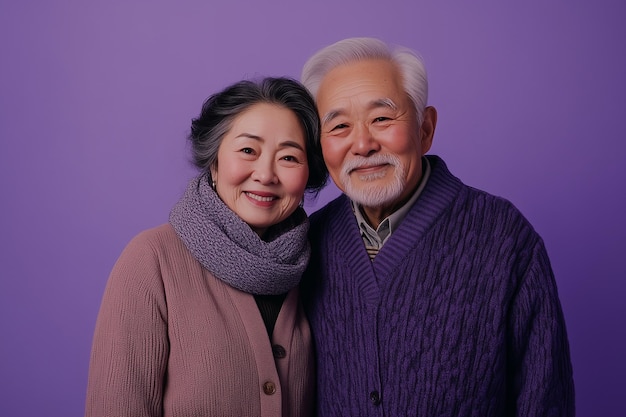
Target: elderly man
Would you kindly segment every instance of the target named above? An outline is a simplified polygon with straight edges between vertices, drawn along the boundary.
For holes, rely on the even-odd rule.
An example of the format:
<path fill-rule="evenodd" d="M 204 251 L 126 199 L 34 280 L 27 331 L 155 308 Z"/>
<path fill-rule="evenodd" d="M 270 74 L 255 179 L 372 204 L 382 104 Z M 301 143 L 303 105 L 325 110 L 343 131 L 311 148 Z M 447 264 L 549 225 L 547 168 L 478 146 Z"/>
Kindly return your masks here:
<path fill-rule="evenodd" d="M 441 157 L 429 155 L 437 120 L 436 109 L 427 105 L 427 79 L 422 60 L 408 49 L 392 49 L 377 39 L 353 37 L 319 50 L 304 66 L 302 80 L 315 97 L 322 122 L 321 146 L 331 177 L 344 194 L 311 216 L 313 255 L 307 277 L 306 301 L 318 353 L 318 411 L 320 416 L 574 416 L 574 389 L 566 330 L 553 273 L 542 239 L 517 209 L 507 201 L 467 186 L 450 173 Z"/>

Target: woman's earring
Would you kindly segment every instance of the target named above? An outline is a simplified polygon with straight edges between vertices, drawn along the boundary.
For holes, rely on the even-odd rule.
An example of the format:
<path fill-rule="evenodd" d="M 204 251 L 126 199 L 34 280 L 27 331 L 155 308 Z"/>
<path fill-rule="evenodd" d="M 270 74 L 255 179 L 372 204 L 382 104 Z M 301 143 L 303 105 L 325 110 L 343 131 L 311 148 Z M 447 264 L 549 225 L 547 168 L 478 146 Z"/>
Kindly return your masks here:
<path fill-rule="evenodd" d="M 212 189 L 215 190 L 216 190 L 216 183 L 214 179 L 212 182 Z"/>

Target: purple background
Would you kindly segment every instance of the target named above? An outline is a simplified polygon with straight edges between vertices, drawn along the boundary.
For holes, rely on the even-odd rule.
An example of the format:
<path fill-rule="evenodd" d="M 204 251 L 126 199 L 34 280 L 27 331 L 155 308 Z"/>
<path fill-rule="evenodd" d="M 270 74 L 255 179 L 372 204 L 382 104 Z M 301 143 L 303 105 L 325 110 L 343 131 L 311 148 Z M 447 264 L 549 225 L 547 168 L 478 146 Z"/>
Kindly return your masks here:
<path fill-rule="evenodd" d="M 540 1 L 508 2 L 324 0 L 312 1 L 180 2 L 111 0 L 95 6 L 76 1 L 1 1 L 0 5 L 0 417 L 82 416 L 91 339 L 108 272 L 128 240 L 140 230 L 163 223 L 194 170 L 190 168 L 185 138 L 191 118 L 198 114 L 202 101 L 210 94 L 238 79 L 260 75 L 298 76 L 305 59 L 318 48 L 347 36 L 375 36 L 419 50 L 426 59 L 431 83 L 430 103 L 439 109 L 439 121 L 432 152 L 444 157 L 452 171 L 467 183 L 512 200 L 532 222 L 545 241 L 552 260 L 567 321 L 575 373 L 578 416 L 623 416 L 626 367 L 625 283 L 626 211 L 625 114 L 626 106 L 626 4 L 621 1 Z M 309 211 L 336 195 L 336 189 L 329 187 Z"/>

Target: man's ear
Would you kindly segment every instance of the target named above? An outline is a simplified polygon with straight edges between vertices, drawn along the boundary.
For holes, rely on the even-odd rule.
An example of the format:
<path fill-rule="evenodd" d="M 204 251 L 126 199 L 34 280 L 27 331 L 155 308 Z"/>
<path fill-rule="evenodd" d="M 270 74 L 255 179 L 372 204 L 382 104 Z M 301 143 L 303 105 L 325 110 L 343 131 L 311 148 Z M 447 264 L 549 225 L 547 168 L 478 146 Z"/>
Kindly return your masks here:
<path fill-rule="evenodd" d="M 435 108 L 431 106 L 428 106 L 424 109 L 423 116 L 424 119 L 420 128 L 421 140 L 421 147 L 422 155 L 427 153 L 430 148 L 431 148 L 433 140 L 437 122 L 437 112 Z"/>

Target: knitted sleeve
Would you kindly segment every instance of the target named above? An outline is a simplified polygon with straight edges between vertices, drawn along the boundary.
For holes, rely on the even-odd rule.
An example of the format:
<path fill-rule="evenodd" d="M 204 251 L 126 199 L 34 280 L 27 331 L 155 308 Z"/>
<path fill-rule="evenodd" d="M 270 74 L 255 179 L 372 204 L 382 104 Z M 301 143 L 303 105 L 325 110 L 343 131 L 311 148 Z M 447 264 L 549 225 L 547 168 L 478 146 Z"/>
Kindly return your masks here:
<path fill-rule="evenodd" d="M 565 324 L 554 277 L 543 242 L 539 240 L 533 249 L 531 261 L 521 282 L 511 307 L 510 316 L 510 344 L 509 367 L 513 369 L 511 384 L 516 402 L 508 405 L 513 409 L 506 415 L 533 416 L 575 416 L 573 376 Z"/>
<path fill-rule="evenodd" d="M 145 235 L 140 234 L 128 244 L 113 268 L 106 287 L 96 325 L 91 355 L 85 417 L 113 416 L 120 417 L 161 416 L 165 373 L 168 354 L 167 319 L 166 304 L 157 255 Z"/>

